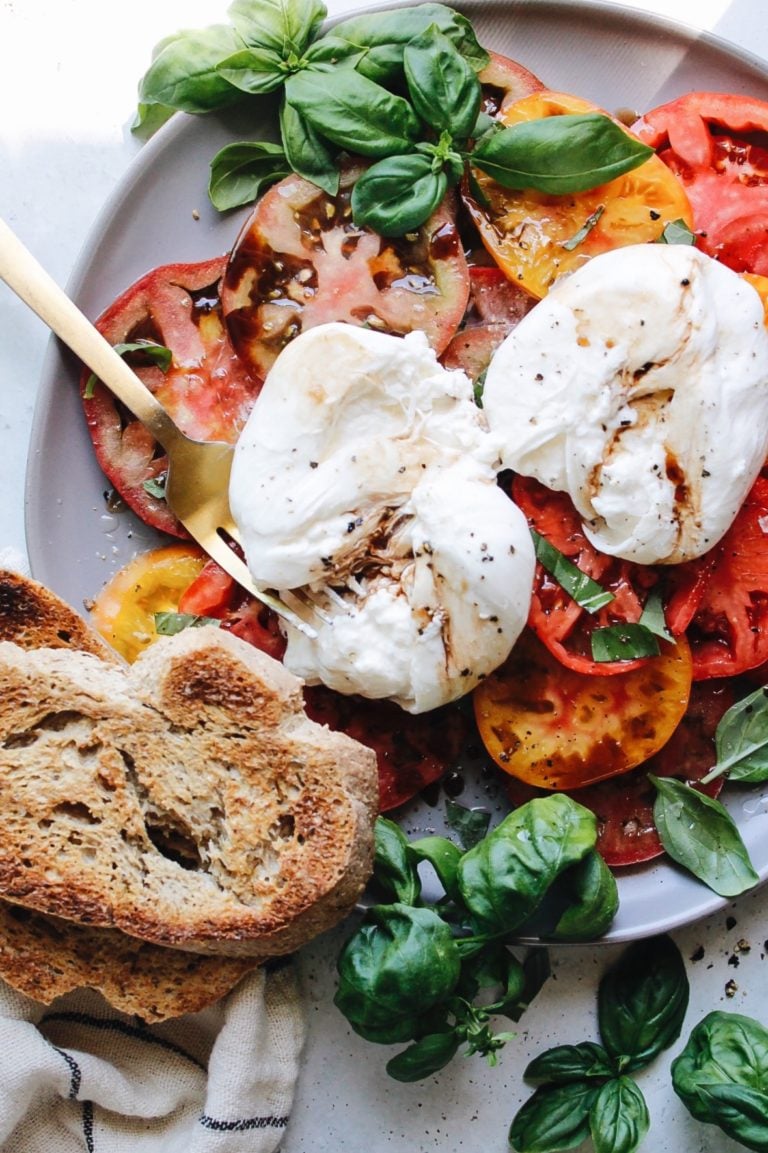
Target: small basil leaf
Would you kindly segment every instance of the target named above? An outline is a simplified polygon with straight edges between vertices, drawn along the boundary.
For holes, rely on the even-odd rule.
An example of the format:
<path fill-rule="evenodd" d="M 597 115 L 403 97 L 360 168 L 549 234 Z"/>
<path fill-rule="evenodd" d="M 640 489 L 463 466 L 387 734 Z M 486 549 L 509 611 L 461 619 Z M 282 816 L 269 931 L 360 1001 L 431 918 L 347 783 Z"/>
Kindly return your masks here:
<path fill-rule="evenodd" d="M 649 779 L 658 791 L 654 805 L 654 820 L 663 846 L 672 859 L 690 871 L 721 896 L 735 896 L 751 888 L 759 881 L 735 822 L 720 802 L 673 778 L 658 778 L 649 773 Z"/>
<path fill-rule="evenodd" d="M 678 948 L 669 937 L 662 936 L 631 945 L 607 972 L 600 984 L 598 994 L 598 1015 L 601 1038 L 607 1051 L 618 1064 L 619 1070 L 629 1072 L 644 1067 L 679 1036 L 688 1003 L 689 986 L 684 964 Z"/>
<path fill-rule="evenodd" d="M 428 1035 L 420 1039 L 388 1062 L 386 1066 L 387 1073 L 394 1079 L 401 1082 L 411 1083 L 432 1075 L 447 1065 L 459 1049 L 460 1040 L 453 1031 Z"/>
<path fill-rule="evenodd" d="M 674 643 L 674 638 L 667 628 L 661 596 L 656 590 L 652 590 L 649 595 L 643 608 L 639 623 L 656 636 L 670 643 Z"/>
<path fill-rule="evenodd" d="M 534 542 L 536 558 L 564 590 L 587 612 L 594 613 L 615 599 L 613 594 L 606 590 L 581 570 L 540 534 L 532 529 L 531 534 Z"/>
<path fill-rule="evenodd" d="M 286 82 L 286 99 L 323 135 L 340 147 L 364 156 L 379 158 L 409 151 L 419 132 L 419 122 L 408 102 L 401 97 L 391 93 L 353 70 L 346 69 L 327 72 L 307 70 L 291 75 Z"/>
<path fill-rule="evenodd" d="M 139 92 L 139 105 L 156 104 L 193 114 L 199 114 L 225 107 L 243 99 L 242 93 L 217 72 L 220 63 L 244 47 L 243 42 L 233 29 L 226 25 L 215 25 L 203 30 L 190 30 L 168 40 L 140 81 Z"/>
<path fill-rule="evenodd" d="M 142 103 L 138 105 L 136 114 L 131 126 L 131 131 L 143 140 L 147 140 L 174 115 L 175 109 L 156 103 L 146 104 Z"/>
<path fill-rule="evenodd" d="M 211 163 L 208 193 L 212 204 L 221 212 L 250 203 L 257 199 L 268 186 L 290 174 L 291 168 L 281 147 L 271 142 L 243 142 L 225 146 L 216 155 Z"/>
<path fill-rule="evenodd" d="M 327 14 L 326 6 L 319 0 L 257 0 L 233 0 L 228 9 L 228 14 L 235 28 L 247 45 L 274 51 L 284 58 L 291 52 L 300 54 L 314 37 Z"/>
<path fill-rule="evenodd" d="M 590 639 L 592 659 L 597 662 L 608 662 L 638 659 L 659 655 L 659 644 L 653 633 L 640 623 L 625 622 L 596 629 L 592 633 Z"/>
<path fill-rule="evenodd" d="M 684 220 L 678 218 L 678 220 L 667 222 L 664 227 L 661 235 L 655 243 L 674 244 L 696 245 L 696 237 Z"/>
<path fill-rule="evenodd" d="M 605 210 L 605 205 L 599 205 L 587 218 L 584 223 L 571 238 L 561 243 L 562 247 L 568 251 L 573 251 L 585 240 L 599 221 Z"/>
<path fill-rule="evenodd" d="M 591 1108 L 589 1117 L 590 1129 L 595 1153 L 634 1153 L 647 1133 L 650 1125 L 650 1118 L 645 1100 L 640 1090 L 633 1080 L 625 1076 L 620 1076 L 607 1082 L 601 1087 Z"/>
<path fill-rule="evenodd" d="M 130 353 L 142 353 L 143 357 L 160 368 L 163 372 L 167 372 L 172 364 L 173 354 L 171 349 L 147 339 L 140 339 L 132 342 L 119 342 L 113 346 L 114 351 L 123 357 Z M 84 399 L 91 399 L 98 381 L 96 373 L 91 373 L 86 382 L 83 392 Z"/>
<path fill-rule="evenodd" d="M 317 64 L 356 67 L 364 57 L 366 51 L 332 34 L 327 34 L 312 44 L 303 55 L 302 60 L 303 66 L 310 68 Z"/>
<path fill-rule="evenodd" d="M 509 1133 L 509 1144 L 520 1153 L 551 1153 L 576 1147 L 590 1136 L 589 1114 L 598 1093 L 597 1087 L 587 1082 L 577 1081 L 565 1084 L 540 1086 L 523 1105 L 514 1117 Z"/>
<path fill-rule="evenodd" d="M 729 708 L 721 719 L 716 731 L 717 774 L 728 771 L 730 779 L 753 783 L 759 783 L 768 779 L 768 689 L 761 687 Z"/>
<path fill-rule="evenodd" d="M 608 117 L 599 113 L 583 113 L 552 116 L 513 125 L 482 139 L 471 154 L 471 161 L 504 187 L 515 189 L 534 189 L 545 193 L 564 194 L 589 190 L 616 178 L 638 166 L 653 154 L 653 150 L 632 137 Z"/>
<path fill-rule="evenodd" d="M 336 155 L 321 136 L 313 129 L 300 112 L 283 100 L 281 104 L 280 115 L 281 136 L 286 158 L 292 170 L 305 179 L 318 186 L 330 196 L 335 197 L 339 192 L 340 172 Z"/>
<path fill-rule="evenodd" d="M 403 62 L 408 89 L 415 110 L 424 122 L 436 129 L 449 131 L 453 139 L 464 139 L 469 136 L 476 122 L 482 96 L 480 83 L 473 68 L 461 55 L 449 39 L 432 24 L 424 33 L 410 41 L 404 48 Z"/>
<path fill-rule="evenodd" d="M 383 158 L 363 172 L 354 185 L 351 199 L 352 213 L 355 225 L 366 226 L 385 237 L 401 236 L 420 227 L 440 205 L 447 190 L 447 178 L 442 171 L 434 172 L 429 158 L 419 154 Z"/>
<path fill-rule="evenodd" d="M 285 79 L 286 73 L 281 66 L 281 57 L 269 49 L 245 48 L 230 56 L 217 65 L 216 70 L 219 75 L 234 87 L 247 94 L 264 94 L 273 91 L 282 85 Z"/>
<path fill-rule="evenodd" d="M 432 866 L 446 894 L 452 898 L 458 897 L 457 877 L 458 863 L 462 854 L 458 846 L 446 838 L 436 835 L 409 842 L 409 851 L 417 861 L 426 861 Z"/>
<path fill-rule="evenodd" d="M 200 627 L 207 625 L 221 626 L 221 620 L 212 617 L 194 614 L 167 611 L 154 613 L 154 620 L 155 630 L 158 635 L 170 636 L 181 632 L 191 627 Z"/>
<path fill-rule="evenodd" d="M 529 1063 L 524 1072 L 525 1080 L 558 1083 L 565 1083 L 585 1079 L 604 1079 L 614 1076 L 615 1069 L 606 1051 L 601 1045 L 588 1041 L 577 1045 L 563 1045 L 550 1048 L 539 1055 Z"/>
<path fill-rule="evenodd" d="M 596 838 L 596 820 L 593 813 L 563 794 L 554 794 L 547 797 L 534 799 L 510 813 L 484 840 L 466 853 L 459 862 L 458 881 L 464 904 L 484 931 L 509 933 L 532 914 L 555 879 L 567 868 L 581 860 L 594 846 Z"/>
<path fill-rule="evenodd" d="M 158 477 L 150 478 L 142 482 L 142 489 L 149 495 L 159 500 L 166 500 L 166 492 L 167 474 L 162 474 L 162 477 Z"/>
<path fill-rule="evenodd" d="M 473 847 L 482 840 L 488 831 L 491 815 L 487 809 L 479 808 L 469 808 L 449 798 L 445 805 L 445 817 L 448 827 L 456 833 L 463 849 L 467 850 Z"/>
<path fill-rule="evenodd" d="M 416 867 L 410 854 L 408 842 L 399 826 L 390 820 L 380 816 L 375 825 L 374 881 L 377 887 L 390 898 L 408 904 L 416 904 L 421 894 L 421 886 Z"/>
<path fill-rule="evenodd" d="M 585 940 L 595 939 L 607 931 L 615 916 L 619 906 L 618 887 L 614 876 L 597 850 L 592 850 L 583 860 L 564 873 L 561 878 L 561 885 L 565 887 L 570 898 L 570 903 L 558 921 L 552 935 L 556 939 Z"/>

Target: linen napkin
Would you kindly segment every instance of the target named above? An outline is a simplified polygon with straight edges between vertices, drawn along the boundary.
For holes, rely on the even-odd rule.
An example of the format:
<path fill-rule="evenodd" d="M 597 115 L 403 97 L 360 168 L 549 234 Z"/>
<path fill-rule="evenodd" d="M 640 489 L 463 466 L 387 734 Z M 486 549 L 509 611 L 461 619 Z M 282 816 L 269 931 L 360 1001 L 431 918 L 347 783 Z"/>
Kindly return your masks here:
<path fill-rule="evenodd" d="M 0 1152 L 8 1153 L 262 1153 L 277 1149 L 286 1126 L 293 1098 L 306 1026 L 294 966 L 284 963 L 270 971 L 264 966 L 247 975 L 229 995 L 204 1011 L 151 1026 L 112 1009 L 100 995 L 88 989 L 69 994 L 46 1007 L 0 984 Z"/>

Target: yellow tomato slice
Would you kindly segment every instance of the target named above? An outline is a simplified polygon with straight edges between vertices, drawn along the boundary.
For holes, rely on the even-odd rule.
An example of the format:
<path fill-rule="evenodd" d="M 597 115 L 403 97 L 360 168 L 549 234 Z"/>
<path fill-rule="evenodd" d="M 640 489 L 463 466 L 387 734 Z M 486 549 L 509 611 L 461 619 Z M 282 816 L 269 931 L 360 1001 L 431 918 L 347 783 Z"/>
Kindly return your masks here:
<path fill-rule="evenodd" d="M 687 643 L 680 639 L 674 646 L 661 642 L 663 651 L 640 668 L 610 677 L 577 673 L 560 664 L 528 628 L 516 644 L 508 661 L 478 686 L 473 697 L 477 726 L 488 753 L 504 771 L 538 788 L 573 789 L 625 772 L 645 761 L 667 742 L 686 711 L 692 678 L 692 661 Z"/>
<path fill-rule="evenodd" d="M 765 320 L 766 325 L 768 326 L 768 277 L 754 273 L 743 273 L 742 277 L 754 287 L 760 296 L 763 303 Z"/>
<path fill-rule="evenodd" d="M 198 575 L 209 559 L 203 550 L 194 545 L 178 544 L 157 549 L 138 556 L 116 574 L 104 587 L 91 607 L 92 623 L 108 643 L 129 662 L 133 662 L 140 653 L 157 639 L 154 616 L 158 612 L 176 611 L 181 594 Z"/>
<path fill-rule="evenodd" d="M 669 221 L 682 220 L 692 228 L 692 212 L 682 184 L 656 155 L 622 176 L 586 192 L 557 196 L 529 190 L 507 190 L 477 168 L 472 171 L 482 197 L 466 196 L 467 207 L 487 250 L 509 278 L 517 282 L 536 298 L 543 298 L 559 275 L 573 270 L 594 256 L 619 246 L 656 241 Z M 531 94 L 503 108 L 498 118 L 506 125 L 557 115 L 603 111 L 592 103 L 570 95 L 545 90 Z"/>

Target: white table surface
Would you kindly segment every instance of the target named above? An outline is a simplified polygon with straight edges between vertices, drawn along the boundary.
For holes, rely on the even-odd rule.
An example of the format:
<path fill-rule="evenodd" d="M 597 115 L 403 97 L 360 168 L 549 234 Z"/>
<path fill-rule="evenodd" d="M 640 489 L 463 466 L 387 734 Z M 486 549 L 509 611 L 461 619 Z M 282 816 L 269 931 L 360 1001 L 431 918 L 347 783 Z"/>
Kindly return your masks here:
<path fill-rule="evenodd" d="M 97 212 L 141 146 L 129 133 L 137 80 L 147 65 L 153 44 L 179 27 L 203 26 L 225 17 L 226 0 L 136 0 L 121 8 L 95 0 L 0 0 L 0 213 L 61 283 L 65 283 Z M 596 1038 L 595 994 L 599 977 L 620 948 L 566 948 L 553 951 L 554 976 L 521 1023 L 519 1038 L 507 1046 L 495 1071 L 476 1058 L 419 1086 L 399 1086 L 385 1078 L 383 1052 L 356 1039 L 328 1003 L 333 979 L 331 953 L 326 943 L 306 955 L 304 966 L 311 1021 L 310 1039 L 293 1119 L 283 1147 L 287 1153 L 366 1149 L 371 1153 L 441 1149 L 477 1153 L 505 1149 L 508 1124 L 528 1091 L 520 1077 L 527 1060 L 550 1044 Z M 734 901 L 724 912 L 673 933 L 687 963 L 693 993 L 683 1036 L 707 1011 L 717 1008 L 748 1013 L 768 1024 L 768 894 L 767 890 Z M 24 553 L 23 482 L 33 403 L 48 336 L 40 322 L 0 282 L 0 548 Z M 691 1121 L 670 1087 L 669 1060 L 682 1042 L 637 1077 L 649 1103 L 653 1127 L 642 1148 L 659 1153 L 729 1153 L 740 1148 L 715 1129 Z M 762 0 L 656 0 L 625 5 L 698 25 L 768 60 L 768 27 Z M 353 0 L 330 0 L 331 13 L 354 9 Z M 703 959 L 690 960 L 702 946 Z"/>

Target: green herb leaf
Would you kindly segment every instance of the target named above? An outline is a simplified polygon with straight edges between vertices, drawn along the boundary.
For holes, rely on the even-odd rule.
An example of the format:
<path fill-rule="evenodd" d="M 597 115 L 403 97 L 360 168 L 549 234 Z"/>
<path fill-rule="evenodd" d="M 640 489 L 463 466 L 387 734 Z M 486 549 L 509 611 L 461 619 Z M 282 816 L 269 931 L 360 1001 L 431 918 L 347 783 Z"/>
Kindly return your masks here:
<path fill-rule="evenodd" d="M 631 945 L 607 973 L 599 985 L 598 1010 L 600 1033 L 606 1050 L 617 1063 L 619 1071 L 630 1072 L 644 1067 L 679 1036 L 688 1003 L 689 986 L 684 964 L 678 948 L 668 936 L 662 936 Z"/>
<path fill-rule="evenodd" d="M 531 189 L 559 195 L 589 190 L 616 178 L 640 165 L 653 154 L 653 150 L 632 137 L 608 117 L 598 113 L 550 116 L 513 125 L 480 140 L 471 155 L 471 161 L 504 187 L 515 189 Z"/>
<path fill-rule="evenodd" d="M 257 95 L 272 92 L 283 84 L 286 76 L 280 55 L 268 49 L 244 48 L 219 63 L 215 69 L 219 75 L 236 88 L 245 93 Z"/>
<path fill-rule="evenodd" d="M 751 783 L 761 783 L 768 779 L 768 689 L 761 687 L 729 708 L 722 717 L 716 731 L 716 744 L 717 762 L 714 773 L 709 773 L 705 780 L 728 771 L 730 779 Z"/>
<path fill-rule="evenodd" d="M 656 786 L 657 794 L 654 806 L 654 819 L 662 844 L 671 857 L 722 896 L 735 896 L 754 886 L 759 880 L 737 827 L 730 815 L 720 802 L 673 778 L 659 778 L 649 773 L 649 780 Z"/>
<path fill-rule="evenodd" d="M 448 38 L 434 24 L 412 40 L 404 48 L 403 61 L 408 90 L 415 110 L 424 122 L 435 129 L 448 131 L 455 140 L 466 139 L 472 131 L 478 116 L 482 96 L 480 83 L 474 70 Z"/>
<path fill-rule="evenodd" d="M 597 850 L 592 850 L 577 864 L 563 874 L 559 883 L 561 892 L 565 891 L 569 900 L 569 904 L 558 921 L 552 935 L 555 939 L 586 940 L 597 938 L 606 932 L 618 911 L 619 903 L 618 887 L 614 876 Z"/>
<path fill-rule="evenodd" d="M 484 838 L 489 828 L 491 815 L 488 810 L 480 808 L 470 809 L 449 798 L 445 804 L 445 817 L 448 827 L 456 833 L 462 847 L 466 850 L 472 848 Z"/>
<path fill-rule="evenodd" d="M 228 9 L 228 14 L 235 28 L 247 45 L 270 50 L 285 58 L 291 52 L 300 54 L 315 36 L 327 14 L 326 6 L 319 0 L 257 0 L 233 0 Z"/>
<path fill-rule="evenodd" d="M 566 1083 L 582 1079 L 596 1079 L 603 1080 L 614 1076 L 615 1068 L 607 1052 L 601 1045 L 589 1041 L 576 1045 L 564 1045 L 553 1047 L 543 1052 L 529 1063 L 524 1072 L 525 1080 L 558 1083 Z"/>
<path fill-rule="evenodd" d="M 568 240 L 562 242 L 562 247 L 568 251 L 573 251 L 584 241 L 599 221 L 605 210 L 605 205 L 598 205 L 594 212 L 588 216 L 583 226 Z"/>
<path fill-rule="evenodd" d="M 271 142 L 242 142 L 224 146 L 212 160 L 208 190 L 211 203 L 221 212 L 253 202 L 272 184 L 290 174 L 291 169 L 284 152 L 280 146 Z"/>
<path fill-rule="evenodd" d="M 112 347 L 122 358 L 131 353 L 141 353 L 144 359 L 149 361 L 159 367 L 163 372 L 167 372 L 171 367 L 173 356 L 172 350 L 167 347 L 147 339 L 141 339 L 131 342 L 119 342 Z M 84 399 L 92 399 L 98 379 L 95 373 L 91 373 L 86 382 L 83 392 Z"/>
<path fill-rule="evenodd" d="M 634 1153 L 647 1133 L 650 1125 L 650 1119 L 646 1103 L 641 1091 L 631 1078 L 620 1076 L 609 1081 L 601 1087 L 590 1111 L 589 1117 L 590 1129 L 595 1153 Z"/>
<path fill-rule="evenodd" d="M 419 132 L 419 121 L 408 102 L 353 70 L 345 69 L 330 72 L 304 71 L 292 74 L 286 81 L 285 92 L 288 103 L 298 110 L 317 131 L 340 147 L 364 156 L 377 158 L 409 152 Z"/>
<path fill-rule="evenodd" d="M 679 219 L 666 224 L 657 243 L 695 245 L 696 241 L 696 236 L 690 229 L 683 219 Z"/>
<path fill-rule="evenodd" d="M 242 99 L 242 93 L 217 72 L 220 63 L 244 47 L 243 41 L 229 25 L 215 25 L 205 29 L 186 31 L 166 40 L 141 81 L 139 87 L 139 107 L 156 104 L 193 114 L 204 113 L 230 105 Z"/>
<path fill-rule="evenodd" d="M 590 640 L 592 659 L 597 662 L 623 661 L 655 656 L 659 654 L 659 644 L 653 633 L 640 623 L 625 622 L 596 629 L 591 634 Z"/>
<path fill-rule="evenodd" d="M 458 863 L 461 857 L 462 853 L 459 847 L 447 838 L 435 835 L 408 842 L 409 853 L 418 861 L 426 861 L 432 866 L 444 891 L 449 897 L 454 898 L 458 897 L 457 877 Z"/>
<path fill-rule="evenodd" d="M 379 816 L 375 827 L 374 883 L 389 898 L 408 904 L 416 904 L 421 894 L 421 885 L 415 863 L 409 851 L 409 843 L 399 826 L 391 820 Z"/>
<path fill-rule="evenodd" d="M 281 135 L 286 157 L 291 169 L 305 179 L 318 186 L 330 196 L 338 195 L 340 180 L 340 171 L 336 154 L 298 111 L 283 100 L 280 111 L 280 123 Z"/>
<path fill-rule="evenodd" d="M 658 591 L 652 590 L 647 599 L 642 612 L 639 623 L 656 636 L 670 643 L 674 643 L 674 638 L 667 628 L 661 595 Z"/>
<path fill-rule="evenodd" d="M 532 528 L 531 533 L 534 542 L 536 558 L 565 591 L 587 612 L 594 613 L 615 599 L 613 594 L 606 590 L 582 571 L 541 535 Z"/>
<path fill-rule="evenodd" d="M 581 1080 L 564 1084 L 545 1085 L 538 1088 L 515 1115 L 509 1133 L 509 1144 L 520 1153 L 555 1153 L 576 1147 L 590 1136 L 589 1114 L 599 1090 L 595 1085 Z"/>
<path fill-rule="evenodd" d="M 146 104 L 142 103 L 138 105 L 135 117 L 131 125 L 131 131 L 141 139 L 146 141 L 175 114 L 175 109 L 159 104 Z"/>
<path fill-rule="evenodd" d="M 221 619 L 201 615 L 177 612 L 167 611 L 154 613 L 154 620 L 155 630 L 158 635 L 171 636 L 190 628 L 201 627 L 206 625 L 221 626 Z"/>
<path fill-rule="evenodd" d="M 354 224 L 366 226 L 383 236 L 401 236 L 420 227 L 440 205 L 448 186 L 446 175 L 441 171 L 434 172 L 430 159 L 422 154 L 413 153 L 409 155 L 392 156 L 379 161 L 363 172 L 354 185 L 351 201 Z"/>
<path fill-rule="evenodd" d="M 142 484 L 143 490 L 156 499 L 161 500 L 166 500 L 166 490 L 167 474 L 163 474 L 162 477 L 156 477 L 145 480 Z"/>
<path fill-rule="evenodd" d="M 460 1044 L 460 1039 L 452 1030 L 423 1037 L 388 1062 L 386 1066 L 387 1073 L 394 1079 L 401 1082 L 411 1083 L 432 1075 L 446 1066 L 457 1052 Z"/>

